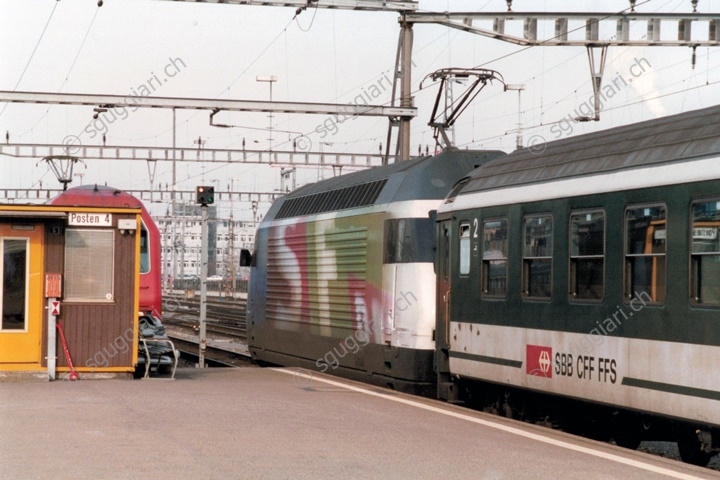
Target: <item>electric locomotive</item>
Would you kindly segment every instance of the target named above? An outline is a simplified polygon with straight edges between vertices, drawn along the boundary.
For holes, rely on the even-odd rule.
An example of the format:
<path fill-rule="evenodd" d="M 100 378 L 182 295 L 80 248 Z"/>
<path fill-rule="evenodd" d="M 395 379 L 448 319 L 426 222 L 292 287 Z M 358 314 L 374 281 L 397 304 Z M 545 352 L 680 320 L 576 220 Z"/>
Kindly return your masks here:
<path fill-rule="evenodd" d="M 618 443 L 635 448 L 641 440 L 677 440 L 683 460 L 704 465 L 720 447 L 720 234 L 720 106 L 547 143 L 544 149 L 525 149 L 487 163 L 463 180 L 437 211 L 437 310 L 436 337 L 439 398 L 460 401 L 467 392 L 483 392 L 487 407 L 515 416 L 532 409 L 531 399 L 566 405 L 565 399 L 608 428 Z"/>
<path fill-rule="evenodd" d="M 434 157 L 425 157 L 332 178 L 302 187 L 275 201 L 258 229 L 251 270 L 247 312 L 249 351 L 257 361 L 288 366 L 298 366 L 415 393 L 433 395 L 435 390 L 433 327 L 435 320 L 433 256 L 434 220 L 431 215 L 456 182 L 481 164 L 502 154 L 497 151 L 474 152 L 451 150 Z"/>

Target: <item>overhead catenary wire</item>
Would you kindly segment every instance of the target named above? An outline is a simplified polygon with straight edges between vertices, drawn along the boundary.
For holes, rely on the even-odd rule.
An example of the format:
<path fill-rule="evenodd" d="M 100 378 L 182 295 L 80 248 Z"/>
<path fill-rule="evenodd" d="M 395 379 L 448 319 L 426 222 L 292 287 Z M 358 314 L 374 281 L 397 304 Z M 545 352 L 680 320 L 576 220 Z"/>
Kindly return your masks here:
<path fill-rule="evenodd" d="M 562 99 L 560 100 L 566 100 L 574 95 L 577 91 L 577 89 L 572 93 L 567 95 Z M 541 112 L 541 116 L 543 112 L 547 112 L 551 108 L 549 104 L 546 110 L 541 107 L 539 111 Z M 287 27 L 280 33 L 284 33 L 285 35 L 285 40 L 287 43 Z M 447 33 L 447 32 L 444 33 L 439 36 L 446 39 Z M 368 133 L 366 132 L 372 129 L 368 129 L 368 130 L 362 133 L 363 134 L 359 136 L 362 137 L 363 137 Z M 588 83 L 589 82 L 585 82 L 578 88 L 580 88 Z M 543 69 L 543 73 L 544 72 L 550 69 Z M 150 137 L 157 137 L 157 135 L 153 135 Z M 356 142 L 360 142 L 362 140 L 356 140 Z M 529 112 L 533 110 L 534 109 L 531 109 L 527 111 Z M 185 123 L 187 124 L 188 121 L 186 119 Z M 571 61 L 571 59 L 569 59 L 565 61 Z M 342 143 L 337 141 L 334 143 Z M 585 52 L 578 54 L 581 55 Z M 237 80 L 236 78 L 236 81 L 239 80 L 239 76 Z M 142 137 L 143 138 L 150 138 L 148 137 Z M 312 133 L 312 131 L 311 131 L 307 133 Z M 268 130 L 266 129 L 260 129 L 263 130 Z M 286 63 L 287 61 L 287 56 L 286 58 Z M 481 100 L 484 101 L 485 101 L 485 99 Z M 336 84 L 336 88 L 337 90 L 337 86 Z M 337 98 L 337 94 L 336 92 L 336 96 Z M 136 137 L 136 138 L 140 138 L 140 137 Z M 295 16 L 294 19 L 296 20 Z M 71 69 L 72 71 L 72 66 Z"/>
<path fill-rule="evenodd" d="M 58 91 L 62 91 L 68 81 L 78 59 L 96 19 L 100 8 L 96 8 L 92 19 L 88 27 L 81 43 L 76 53 L 69 69 L 64 78 L 64 81 L 58 89 Z M 21 137 L 25 135 L 29 132 L 35 129 L 35 128 L 48 114 L 54 105 L 50 104 L 43 114 L 31 128 L 18 135 Z"/>
<path fill-rule="evenodd" d="M 657 95 L 653 97 L 643 98 L 639 100 L 608 108 L 602 111 L 612 111 L 627 107 L 644 103 L 650 100 L 655 100 L 685 93 L 689 90 L 696 90 L 714 85 L 720 85 L 720 79 L 709 84 L 699 85 L 664 94 Z M 477 145 L 485 143 L 485 142 L 502 138 L 509 134 L 506 132 L 501 134 L 491 136 L 472 142 L 468 142 L 457 146 L 460 147 L 466 147 L 472 145 Z M 559 123 L 560 121 L 545 123 L 523 127 L 527 130 L 547 127 Z"/>
<path fill-rule="evenodd" d="M 56 9 L 59 2 L 54 2 L 53 7 L 44 27 L 22 72 L 18 80 L 13 88 L 13 91 L 16 91 L 29 67 L 39 46 L 52 19 Z M 8 103 L 6 103 L 0 111 L 0 116 L 2 115 L 7 107 Z"/>

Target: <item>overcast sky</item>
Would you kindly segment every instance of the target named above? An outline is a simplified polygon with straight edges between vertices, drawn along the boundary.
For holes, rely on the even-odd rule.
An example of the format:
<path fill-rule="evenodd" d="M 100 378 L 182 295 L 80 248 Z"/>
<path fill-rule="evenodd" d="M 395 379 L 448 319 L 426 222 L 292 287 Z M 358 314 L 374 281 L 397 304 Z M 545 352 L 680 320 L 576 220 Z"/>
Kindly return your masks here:
<path fill-rule="evenodd" d="M 389 78 L 394 64 L 399 30 L 397 13 L 308 10 L 296 17 L 293 9 L 148 0 L 106 0 L 101 8 L 92 0 L 0 0 L 0 90 L 128 95 L 265 100 L 269 97 L 268 84 L 256 82 L 256 75 L 277 75 L 272 94 L 275 100 L 348 103 L 371 91 L 377 105 L 390 102 Z M 432 130 L 427 126 L 436 88 L 417 90 L 423 77 L 438 68 L 481 66 L 499 71 L 507 83 L 526 85 L 521 98 L 525 140 L 543 138 L 549 140 L 715 105 L 720 101 L 720 49 L 698 48 L 695 69 L 691 65 L 691 51 L 688 47 L 610 48 L 604 84 L 614 86 L 612 96 L 604 101 L 600 122 L 577 124 L 562 120 L 583 112 L 592 93 L 586 50 L 582 47 L 521 47 L 440 26 L 415 25 L 413 55 L 413 90 L 419 113 L 412 126 L 411 152 L 416 153 L 419 145 L 433 147 Z M 0 140 L 9 132 L 11 143 L 61 143 L 67 135 L 77 135 L 85 145 L 101 144 L 104 132 L 109 145 L 168 146 L 172 145 L 172 111 L 139 109 L 113 122 L 93 122 L 91 107 L 0 104 Z M 457 123 L 456 142 L 459 147 L 514 150 L 519 97 L 496 84 L 486 87 Z M 386 118 L 359 118 L 337 125 L 330 117 L 277 114 L 274 119 L 274 129 L 305 134 L 315 150 L 377 153 L 387 134 Z M 268 192 L 280 188 L 279 168 L 181 163 L 178 169 L 178 189 L 192 190 L 197 184 L 213 182 L 224 190 L 233 179 L 235 190 Z M 209 127 L 207 111 L 177 111 L 177 146 L 192 147 L 199 136 L 209 148 L 241 148 L 244 138 L 248 148 L 267 148 L 268 131 L 239 128 L 221 129 Z M 104 183 L 121 188 L 146 189 L 150 186 L 146 163 L 87 160 L 76 183 Z M 59 187 L 59 183 L 43 162 L 0 157 L 0 188 Z M 619 11 L 628 7 L 628 1 L 514 1 L 514 11 Z M 421 0 L 423 11 L 505 11 L 506 1 Z M 267 114 L 221 113 L 219 122 L 262 129 L 268 125 Z M 637 8 L 644 12 L 691 12 L 690 0 L 650 0 Z M 158 163 L 155 185 L 171 183 L 171 163 Z M 298 185 L 331 174 L 312 169 L 298 171 Z M 699 12 L 720 12 L 720 0 L 700 0 Z M 276 149 L 298 134 L 274 132 Z M 694 38 L 708 38 L 704 23 L 697 26 Z M 664 28 L 662 38 L 677 38 L 674 28 Z M 600 31 L 604 39 L 614 34 L 613 29 Z M 613 82 L 619 76 L 633 82 Z"/>

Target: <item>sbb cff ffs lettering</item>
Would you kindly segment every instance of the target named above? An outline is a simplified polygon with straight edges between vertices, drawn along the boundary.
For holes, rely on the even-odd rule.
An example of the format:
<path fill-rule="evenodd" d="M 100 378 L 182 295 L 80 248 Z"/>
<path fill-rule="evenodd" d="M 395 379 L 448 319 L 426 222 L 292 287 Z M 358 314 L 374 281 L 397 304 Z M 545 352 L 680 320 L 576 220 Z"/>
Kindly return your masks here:
<path fill-rule="evenodd" d="M 196 203 L 202 205 L 208 205 L 214 203 L 214 186 L 197 186 L 196 189 Z"/>

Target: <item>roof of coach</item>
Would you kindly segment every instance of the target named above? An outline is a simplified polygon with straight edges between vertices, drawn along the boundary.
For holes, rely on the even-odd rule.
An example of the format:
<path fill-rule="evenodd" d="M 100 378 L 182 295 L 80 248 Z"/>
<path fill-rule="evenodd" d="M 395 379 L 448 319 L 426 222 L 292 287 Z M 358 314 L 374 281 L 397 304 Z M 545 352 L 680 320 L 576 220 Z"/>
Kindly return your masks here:
<path fill-rule="evenodd" d="M 304 186 L 277 200 L 265 218 L 289 218 L 405 200 L 432 199 L 443 199 L 456 181 L 465 176 L 472 170 L 488 161 L 506 154 L 500 151 L 477 151 L 449 149 L 438 155 L 421 157 L 411 160 L 343 175 Z"/>
<path fill-rule="evenodd" d="M 542 151 L 526 148 L 510 154 L 497 161 L 491 161 L 472 173 L 469 180 L 461 190 L 460 194 L 511 186 L 538 183 L 566 178 L 584 176 L 713 156 L 720 154 L 720 106 L 708 108 L 619 127 L 547 143 Z"/>

